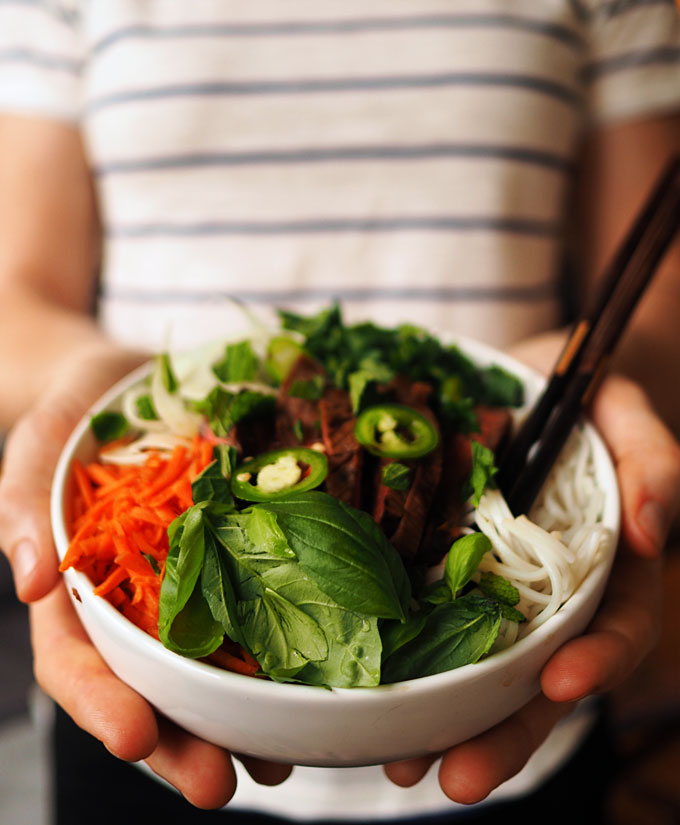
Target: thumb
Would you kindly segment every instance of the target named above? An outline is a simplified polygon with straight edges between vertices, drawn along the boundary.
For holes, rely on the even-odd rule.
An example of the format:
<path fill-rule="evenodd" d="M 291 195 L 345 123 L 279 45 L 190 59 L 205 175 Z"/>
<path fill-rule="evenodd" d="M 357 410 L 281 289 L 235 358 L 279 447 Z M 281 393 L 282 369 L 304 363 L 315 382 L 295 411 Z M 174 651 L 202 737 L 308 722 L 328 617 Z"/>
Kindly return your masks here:
<path fill-rule="evenodd" d="M 53 410 L 37 409 L 20 420 L 10 434 L 7 441 L 0 484 L 0 545 L 11 563 L 18 599 L 28 602 L 36 600 L 49 593 L 58 580 L 57 560 L 52 540 L 50 517 L 50 488 L 53 474 L 61 447 L 75 423 L 70 417 Z"/>
<path fill-rule="evenodd" d="M 608 445 L 616 466 L 621 493 L 623 538 L 633 551 L 644 557 L 654 557 L 662 551 L 680 500 L 680 447 L 669 430 L 655 412 L 643 390 L 631 381 L 615 375 L 604 383 L 593 404 L 593 419 Z"/>
<path fill-rule="evenodd" d="M 11 563 L 18 599 L 28 602 L 38 600 L 51 591 L 59 578 L 57 557 L 52 540 L 50 513 L 50 497 L 52 478 L 63 445 L 81 417 L 93 401 L 116 380 L 144 360 L 140 354 L 102 347 L 101 351 L 87 352 L 65 364 L 40 402 L 15 425 L 7 440 L 0 485 L 0 545 Z"/>

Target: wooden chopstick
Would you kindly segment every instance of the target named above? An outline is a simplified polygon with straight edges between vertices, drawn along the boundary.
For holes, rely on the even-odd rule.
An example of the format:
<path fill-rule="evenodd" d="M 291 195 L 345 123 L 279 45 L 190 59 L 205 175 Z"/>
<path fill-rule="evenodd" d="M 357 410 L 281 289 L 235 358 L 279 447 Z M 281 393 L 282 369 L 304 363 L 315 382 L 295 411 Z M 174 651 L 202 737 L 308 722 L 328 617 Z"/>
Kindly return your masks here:
<path fill-rule="evenodd" d="M 607 269 L 602 285 L 591 308 L 575 325 L 543 392 L 517 434 L 502 455 L 496 480 L 512 512 L 516 514 L 528 512 L 585 405 L 589 402 L 605 371 L 606 365 L 634 310 L 680 226 L 680 156 L 676 156 L 667 166 Z"/>

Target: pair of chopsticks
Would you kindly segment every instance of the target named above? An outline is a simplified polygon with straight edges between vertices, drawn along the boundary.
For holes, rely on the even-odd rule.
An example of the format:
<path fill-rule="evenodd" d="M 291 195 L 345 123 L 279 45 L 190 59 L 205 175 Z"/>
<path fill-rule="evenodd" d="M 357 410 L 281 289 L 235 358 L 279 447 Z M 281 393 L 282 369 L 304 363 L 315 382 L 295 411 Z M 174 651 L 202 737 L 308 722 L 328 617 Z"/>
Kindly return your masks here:
<path fill-rule="evenodd" d="M 608 267 L 593 305 L 575 325 L 542 394 L 507 449 L 502 453 L 496 480 L 513 514 L 528 512 L 584 407 L 591 399 L 605 371 L 607 363 L 635 308 L 680 226 L 680 156 L 676 156 L 666 168 Z"/>

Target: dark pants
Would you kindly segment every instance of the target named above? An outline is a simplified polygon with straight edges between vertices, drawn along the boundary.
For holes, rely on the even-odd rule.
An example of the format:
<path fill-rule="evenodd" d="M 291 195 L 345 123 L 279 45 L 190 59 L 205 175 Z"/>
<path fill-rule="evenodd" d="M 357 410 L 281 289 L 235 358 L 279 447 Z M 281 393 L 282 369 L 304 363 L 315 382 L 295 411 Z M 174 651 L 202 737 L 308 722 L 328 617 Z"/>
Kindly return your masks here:
<path fill-rule="evenodd" d="M 113 758 L 100 743 L 79 729 L 62 711 L 57 710 L 53 741 L 55 773 L 53 778 L 54 816 L 51 825 L 194 825 L 286 825 L 291 820 L 229 810 L 203 811 L 196 809 L 176 793 L 134 767 Z M 396 820 L 401 825 L 444 825 L 448 823 L 472 823 L 476 825 L 508 824 L 520 816 L 525 823 L 548 822 L 552 825 L 587 823 L 594 825 L 604 822 L 602 810 L 603 800 L 615 764 L 606 722 L 603 715 L 588 738 L 566 766 L 539 790 L 520 801 L 466 809 L 461 813 Z"/>

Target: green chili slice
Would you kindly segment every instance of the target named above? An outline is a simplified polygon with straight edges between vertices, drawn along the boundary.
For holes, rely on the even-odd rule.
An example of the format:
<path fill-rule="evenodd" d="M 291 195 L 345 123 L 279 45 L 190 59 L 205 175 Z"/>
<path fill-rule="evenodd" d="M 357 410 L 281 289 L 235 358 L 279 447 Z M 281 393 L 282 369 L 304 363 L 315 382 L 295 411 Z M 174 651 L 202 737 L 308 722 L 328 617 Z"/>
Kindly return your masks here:
<path fill-rule="evenodd" d="M 375 455 L 390 458 L 419 458 L 429 453 L 437 446 L 439 439 L 438 431 L 427 418 L 415 409 L 402 405 L 390 404 L 370 407 L 360 414 L 355 424 L 355 436 L 361 445 Z"/>
<path fill-rule="evenodd" d="M 328 475 L 328 463 L 325 455 L 317 450 L 301 447 L 291 447 L 268 452 L 247 461 L 237 467 L 232 476 L 231 489 L 235 496 L 246 501 L 264 502 L 284 498 L 290 494 L 304 492 L 318 487 Z"/>

